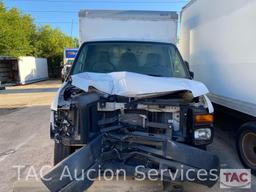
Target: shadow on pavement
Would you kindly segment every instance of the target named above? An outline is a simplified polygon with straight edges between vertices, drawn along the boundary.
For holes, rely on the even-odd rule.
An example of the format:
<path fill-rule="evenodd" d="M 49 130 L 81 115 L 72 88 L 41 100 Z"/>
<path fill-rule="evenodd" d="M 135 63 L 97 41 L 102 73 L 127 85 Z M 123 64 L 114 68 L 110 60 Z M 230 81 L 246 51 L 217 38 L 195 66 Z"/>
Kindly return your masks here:
<path fill-rule="evenodd" d="M 25 93 L 33 93 L 48 92 L 57 92 L 58 88 L 32 88 L 30 89 L 16 89 L 4 90 L 0 90 L 0 94 L 10 94 Z"/>

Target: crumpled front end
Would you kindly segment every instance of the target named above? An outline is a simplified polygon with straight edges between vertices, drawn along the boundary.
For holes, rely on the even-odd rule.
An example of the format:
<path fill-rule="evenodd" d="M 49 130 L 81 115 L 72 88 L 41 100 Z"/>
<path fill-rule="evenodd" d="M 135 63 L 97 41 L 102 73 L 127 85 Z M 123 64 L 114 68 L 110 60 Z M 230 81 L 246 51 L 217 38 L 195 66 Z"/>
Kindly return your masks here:
<path fill-rule="evenodd" d="M 53 106 L 53 110 L 51 120 L 51 137 L 57 142 L 69 146 L 76 146 L 80 148 L 73 154 L 65 159 L 56 166 L 46 176 L 46 178 L 52 178 L 50 181 L 42 180 L 51 191 L 82 191 L 88 188 L 92 184 L 92 180 L 100 175 L 97 169 L 109 169 L 114 170 L 123 169 L 130 175 L 136 175 L 136 168 L 140 166 L 140 172 L 148 174 L 152 168 L 158 170 L 157 178 L 169 181 L 173 180 L 180 182 L 187 181 L 194 182 L 211 187 L 216 183 L 219 167 L 219 162 L 218 157 L 206 151 L 201 149 L 212 142 L 214 133 L 213 124 L 213 108 L 208 98 L 204 94 L 200 95 L 198 91 L 192 91 L 193 87 L 193 82 L 178 80 L 181 84 L 176 86 L 177 89 L 171 89 L 167 90 L 167 83 L 160 88 L 158 94 L 153 94 L 148 91 L 143 93 L 135 94 L 134 90 L 130 89 L 129 78 L 125 78 L 127 87 L 121 89 L 117 86 L 111 88 L 111 81 L 107 81 L 110 86 L 103 91 L 98 89 L 103 85 L 91 81 L 91 87 L 89 81 L 85 81 L 84 84 L 77 86 L 70 82 L 66 83 L 62 89 L 58 92 L 58 98 Z M 66 166 L 71 172 L 71 178 L 60 179 L 62 172 Z M 205 176 L 203 180 L 197 177 L 198 172 L 204 170 Z M 201 85 L 196 83 L 195 87 L 201 87 L 202 93 L 208 92 Z M 184 177 L 181 171 L 191 173 L 189 178 Z M 119 81 L 124 82 L 122 74 L 114 81 Z M 83 179 L 73 179 L 82 175 L 88 175 Z M 144 90 L 149 90 L 149 85 L 145 84 Z M 151 80 L 160 80 L 157 76 Z M 174 180 L 173 175 L 176 175 Z"/>

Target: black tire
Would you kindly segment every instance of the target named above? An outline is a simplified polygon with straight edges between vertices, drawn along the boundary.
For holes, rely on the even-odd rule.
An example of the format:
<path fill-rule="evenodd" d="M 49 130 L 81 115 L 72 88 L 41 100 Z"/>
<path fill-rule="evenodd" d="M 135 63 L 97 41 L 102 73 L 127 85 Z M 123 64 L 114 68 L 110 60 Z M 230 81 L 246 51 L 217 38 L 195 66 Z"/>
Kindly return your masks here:
<path fill-rule="evenodd" d="M 251 169 L 252 174 L 256 175 L 256 122 L 248 122 L 250 123 L 245 123 L 245 124 L 241 126 L 237 134 L 237 139 L 236 141 L 239 157 L 241 161 L 246 168 Z"/>
<path fill-rule="evenodd" d="M 62 143 L 55 143 L 54 148 L 54 165 L 58 164 L 61 161 L 70 155 L 74 151 L 72 147 L 63 145 Z"/>

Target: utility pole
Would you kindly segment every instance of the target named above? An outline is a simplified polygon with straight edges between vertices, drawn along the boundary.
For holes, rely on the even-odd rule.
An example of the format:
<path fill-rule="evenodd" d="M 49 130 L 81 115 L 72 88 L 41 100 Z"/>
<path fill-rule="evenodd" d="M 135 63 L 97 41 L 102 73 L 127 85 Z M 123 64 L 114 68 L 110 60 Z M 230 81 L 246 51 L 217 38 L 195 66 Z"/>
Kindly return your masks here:
<path fill-rule="evenodd" d="M 73 34 L 73 20 L 72 18 L 71 27 L 71 38 Z"/>

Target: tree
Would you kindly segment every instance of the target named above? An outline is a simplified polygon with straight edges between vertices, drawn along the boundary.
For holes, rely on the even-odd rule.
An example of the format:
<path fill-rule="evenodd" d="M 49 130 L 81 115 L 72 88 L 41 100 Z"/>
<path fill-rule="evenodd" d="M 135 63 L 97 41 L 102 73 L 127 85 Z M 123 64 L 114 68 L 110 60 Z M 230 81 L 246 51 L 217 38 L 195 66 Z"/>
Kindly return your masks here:
<path fill-rule="evenodd" d="M 31 40 L 35 34 L 36 28 L 36 27 L 33 23 L 33 19 L 28 15 L 23 15 L 15 8 L 11 8 L 11 9 L 7 11 L 4 7 L 2 3 L 0 3 L 0 55 L 17 56 L 24 56 L 33 54 L 34 50 Z"/>
<path fill-rule="evenodd" d="M 67 36 L 58 29 L 54 29 L 47 25 L 40 27 L 37 32 L 36 35 L 34 42 L 35 48 L 35 56 L 39 57 L 43 57 L 48 59 L 48 66 L 50 74 L 52 77 L 56 77 L 60 76 L 60 64 L 62 60 L 63 62 L 63 56 L 64 48 L 69 47 L 73 47 L 74 45 L 75 40 L 72 38 Z"/>
<path fill-rule="evenodd" d="M 4 6 L 0 1 L 0 55 L 11 56 L 17 57 L 20 56 L 31 56 L 47 58 L 48 60 L 49 67 L 55 66 L 59 66 L 63 58 L 63 52 L 65 47 L 71 47 L 77 46 L 77 40 L 70 37 L 66 35 L 58 29 L 54 29 L 48 25 L 38 27 L 34 24 L 31 16 L 22 14 L 18 9 L 14 8 L 7 10 Z"/>
<path fill-rule="evenodd" d="M 63 52 L 65 47 L 73 47 L 74 45 L 74 39 L 70 37 L 67 36 L 58 29 L 52 29 L 50 26 L 46 25 L 39 28 L 36 34 L 36 39 L 34 43 L 35 45 L 36 51 L 35 55 L 41 57 L 43 57 L 55 60 L 58 57 L 63 57 Z"/>

